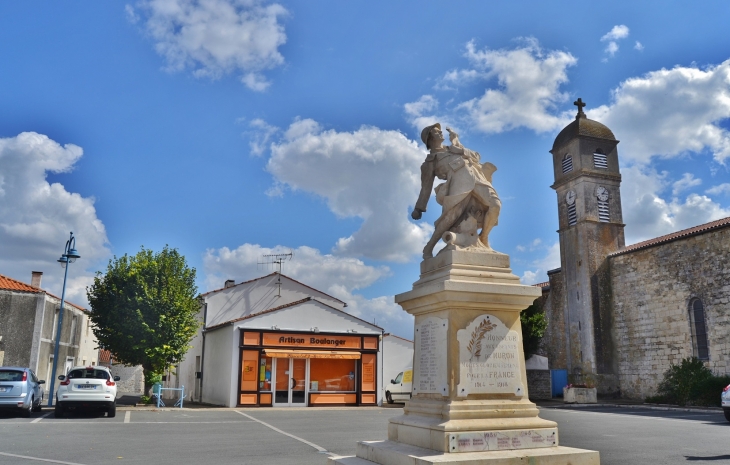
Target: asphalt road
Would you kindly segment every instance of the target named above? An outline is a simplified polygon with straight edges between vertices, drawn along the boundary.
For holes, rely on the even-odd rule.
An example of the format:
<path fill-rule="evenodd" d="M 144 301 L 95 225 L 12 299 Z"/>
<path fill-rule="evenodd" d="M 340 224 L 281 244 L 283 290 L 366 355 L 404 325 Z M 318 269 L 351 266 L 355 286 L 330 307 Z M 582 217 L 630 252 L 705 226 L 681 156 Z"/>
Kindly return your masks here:
<path fill-rule="evenodd" d="M 256 465 L 281 464 L 324 465 L 328 453 L 343 455 L 353 454 L 357 440 L 378 440 L 387 438 L 387 419 L 402 412 L 399 408 L 367 408 L 335 409 L 312 408 L 308 409 L 243 409 L 213 410 L 193 409 L 154 411 L 118 410 L 115 418 L 86 414 L 56 420 L 48 409 L 28 420 L 0 413 L 0 464 L 27 465 L 46 463 L 62 463 L 74 465 L 113 464 L 177 465 L 181 464 Z M 620 408 L 542 408 L 540 416 L 558 422 L 560 445 L 599 450 L 602 465 L 653 464 L 670 465 L 697 462 L 711 464 L 730 464 L 730 424 L 721 413 L 697 413 Z"/>

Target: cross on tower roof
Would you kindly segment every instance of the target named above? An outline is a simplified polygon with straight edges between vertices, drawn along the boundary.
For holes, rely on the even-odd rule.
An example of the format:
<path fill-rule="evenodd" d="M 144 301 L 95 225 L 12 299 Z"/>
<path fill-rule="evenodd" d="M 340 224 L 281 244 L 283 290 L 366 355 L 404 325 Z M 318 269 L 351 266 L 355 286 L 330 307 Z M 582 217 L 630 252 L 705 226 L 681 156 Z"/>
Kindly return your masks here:
<path fill-rule="evenodd" d="M 577 106 L 578 108 L 578 114 L 576 115 L 576 119 L 580 118 L 581 116 L 585 118 L 586 116 L 584 112 L 583 111 L 583 106 L 584 108 L 587 104 L 583 102 L 581 98 L 578 98 L 573 104 Z"/>

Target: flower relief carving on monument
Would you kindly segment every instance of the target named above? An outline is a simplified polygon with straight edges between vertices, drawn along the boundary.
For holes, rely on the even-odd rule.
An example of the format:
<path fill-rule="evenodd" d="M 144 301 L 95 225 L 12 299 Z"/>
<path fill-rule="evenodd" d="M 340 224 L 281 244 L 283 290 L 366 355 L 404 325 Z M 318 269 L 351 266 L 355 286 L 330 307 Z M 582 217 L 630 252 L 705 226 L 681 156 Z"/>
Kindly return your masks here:
<path fill-rule="evenodd" d="M 477 359 L 481 356 L 482 345 L 482 341 L 486 333 L 497 327 L 497 325 L 490 322 L 489 317 L 488 317 L 477 326 L 473 332 L 469 343 L 467 347 L 470 353 L 470 361 Z"/>

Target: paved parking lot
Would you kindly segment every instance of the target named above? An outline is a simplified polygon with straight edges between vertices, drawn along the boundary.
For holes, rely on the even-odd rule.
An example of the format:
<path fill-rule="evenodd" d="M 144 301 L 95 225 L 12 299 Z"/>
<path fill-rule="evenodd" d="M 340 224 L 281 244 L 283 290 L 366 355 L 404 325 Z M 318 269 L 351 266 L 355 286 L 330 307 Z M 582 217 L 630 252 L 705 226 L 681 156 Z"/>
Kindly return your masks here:
<path fill-rule="evenodd" d="M 56 420 L 49 409 L 26 420 L 0 412 L 0 464 L 29 465 L 35 463 L 55 463 L 75 465 L 110 464 L 226 464 L 263 465 L 283 463 L 325 465 L 327 454 L 346 455 L 353 454 L 357 440 L 379 440 L 387 438 L 387 418 L 403 413 L 401 408 L 231 409 L 164 409 L 160 411 L 137 409 L 118 409 L 115 419 L 88 413 Z M 651 464 L 685 464 L 690 461 L 710 462 L 714 464 L 730 463 L 730 425 L 720 412 L 687 412 L 601 407 L 595 408 L 542 408 L 540 416 L 558 422 L 561 445 L 600 450 L 602 465 Z"/>

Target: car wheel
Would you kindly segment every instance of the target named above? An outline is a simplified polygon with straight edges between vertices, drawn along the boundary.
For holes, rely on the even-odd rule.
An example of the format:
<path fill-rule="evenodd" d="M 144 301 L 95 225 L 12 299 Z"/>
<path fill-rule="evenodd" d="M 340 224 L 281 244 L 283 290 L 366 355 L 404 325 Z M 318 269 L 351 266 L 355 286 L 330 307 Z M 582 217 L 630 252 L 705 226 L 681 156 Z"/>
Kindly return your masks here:
<path fill-rule="evenodd" d="M 116 406 L 115 402 L 111 404 L 107 411 L 107 417 L 112 418 L 116 416 Z"/>
<path fill-rule="evenodd" d="M 727 420 L 730 421 L 730 409 L 724 409 L 724 415 Z"/>
<path fill-rule="evenodd" d="M 33 412 L 41 412 L 42 410 L 42 400 L 43 402 L 42 396 L 37 405 L 33 406 L 32 409 Z"/>
<path fill-rule="evenodd" d="M 386 400 L 388 404 L 393 404 L 394 402 L 393 400 L 390 392 L 386 392 Z"/>
<path fill-rule="evenodd" d="M 33 405 L 34 401 L 33 397 L 30 404 L 28 408 L 23 408 L 21 411 L 21 417 L 25 418 L 29 418 L 31 417 L 31 413 L 34 409 Z"/>
<path fill-rule="evenodd" d="M 55 409 L 54 414 L 55 418 L 63 418 L 64 413 L 64 409 L 62 405 L 58 402 L 57 402 L 55 406 Z"/>

